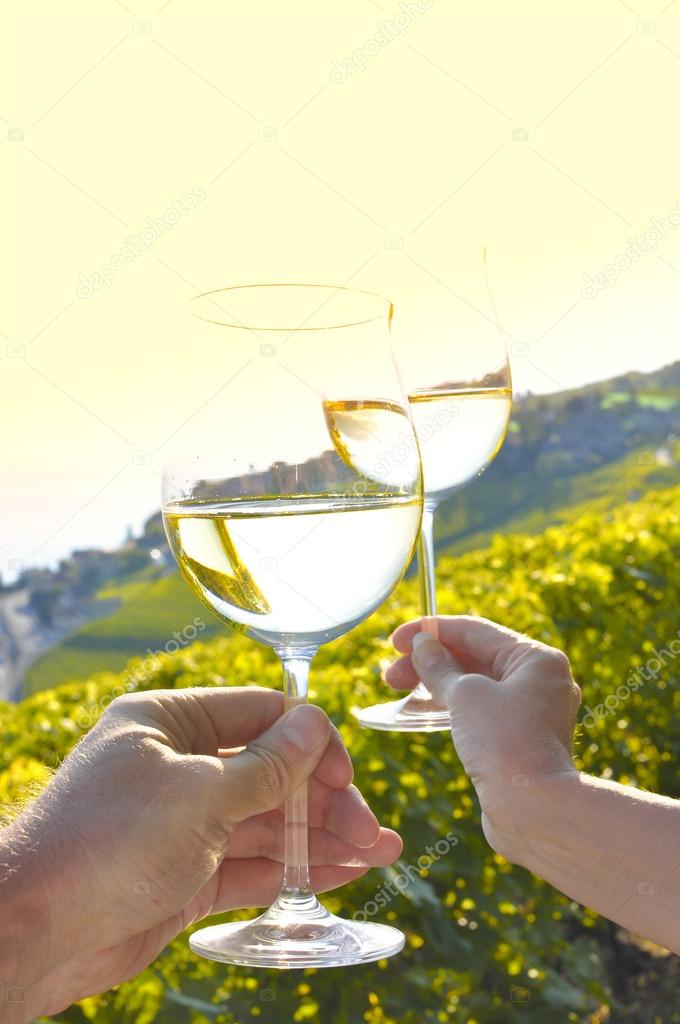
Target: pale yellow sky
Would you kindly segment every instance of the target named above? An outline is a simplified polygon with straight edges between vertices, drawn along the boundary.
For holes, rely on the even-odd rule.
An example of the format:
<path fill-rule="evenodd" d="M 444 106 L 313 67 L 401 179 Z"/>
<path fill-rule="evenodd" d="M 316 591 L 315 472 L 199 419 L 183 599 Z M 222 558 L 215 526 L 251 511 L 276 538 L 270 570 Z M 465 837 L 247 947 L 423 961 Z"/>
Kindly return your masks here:
<path fill-rule="evenodd" d="M 5 219 L 0 337 L 3 515 L 0 524 L 0 574 L 20 561 L 51 562 L 75 546 L 118 543 L 128 522 L 136 526 L 158 504 L 158 445 L 220 388 L 210 408 L 218 416 L 221 401 L 243 406 L 246 423 L 257 381 L 257 361 L 228 383 L 243 361 L 234 350 L 208 367 L 194 360 L 178 311 L 193 292 L 249 280 L 311 280 L 353 284 L 394 298 L 400 343 L 426 344 L 428 336 L 450 330 L 453 352 L 492 329 L 480 254 L 487 245 L 489 275 L 519 390 L 558 390 L 634 368 L 651 368 L 679 357 L 680 189 L 677 178 L 677 97 L 680 93 L 680 0 L 531 3 L 357 0 L 350 3 L 239 4 L 180 0 L 93 0 L 55 5 L 27 0 L 7 22 L 0 65 L 0 168 Z"/>

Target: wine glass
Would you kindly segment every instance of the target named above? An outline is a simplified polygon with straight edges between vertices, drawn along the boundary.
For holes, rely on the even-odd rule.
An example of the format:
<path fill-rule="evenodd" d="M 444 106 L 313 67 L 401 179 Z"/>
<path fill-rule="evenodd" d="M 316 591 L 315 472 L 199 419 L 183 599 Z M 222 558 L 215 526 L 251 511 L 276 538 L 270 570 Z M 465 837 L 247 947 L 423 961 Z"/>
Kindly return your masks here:
<path fill-rule="evenodd" d="M 418 564 L 424 630 L 437 635 L 437 615 L 434 537 L 434 516 L 438 505 L 486 468 L 502 446 L 512 406 L 512 382 L 506 347 L 501 333 L 495 331 L 476 338 L 474 343 L 452 340 L 448 332 L 434 332 L 425 339 L 394 347 L 421 452 L 424 492 L 424 510 L 418 548 Z M 406 698 L 353 710 L 362 726 L 391 731 L 436 731 L 450 729 L 450 712 L 436 703 L 423 683 L 419 683 Z"/>
<path fill-rule="evenodd" d="M 367 292 L 321 285 L 265 284 L 225 288 L 199 296 L 190 303 L 193 324 L 187 337 L 187 373 L 198 366 L 229 382 L 179 430 L 163 475 L 163 519 L 170 546 L 188 586 L 218 617 L 242 633 L 273 648 L 283 663 L 286 710 L 307 700 L 309 665 L 319 646 L 346 633 L 381 604 L 404 573 L 416 546 L 422 514 L 422 479 L 415 436 L 390 348 L 391 303 Z M 372 961 L 401 950 L 405 938 L 398 929 L 377 923 L 343 920 L 327 912 L 310 889 L 307 846 L 307 791 L 302 786 L 285 804 L 285 865 L 282 891 L 273 905 L 257 919 L 205 927 L 190 936 L 191 949 L 207 958 L 250 966 L 288 968 L 336 966 Z M 407 437 L 411 450 L 395 470 L 383 468 L 384 456 Z"/>

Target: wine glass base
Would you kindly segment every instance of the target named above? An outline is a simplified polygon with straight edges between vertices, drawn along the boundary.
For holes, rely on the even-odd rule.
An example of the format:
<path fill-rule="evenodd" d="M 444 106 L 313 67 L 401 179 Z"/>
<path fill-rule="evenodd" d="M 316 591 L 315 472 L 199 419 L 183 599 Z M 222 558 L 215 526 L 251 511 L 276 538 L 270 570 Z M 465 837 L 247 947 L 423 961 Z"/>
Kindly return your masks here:
<path fill-rule="evenodd" d="M 192 951 L 211 960 L 251 967 L 286 969 L 336 967 L 369 962 L 393 956 L 404 947 L 405 937 L 397 928 L 377 923 L 345 920 L 330 913 L 316 901 L 312 912 L 301 914 L 275 905 L 255 920 L 210 926 L 194 933 L 189 940 Z"/>
<path fill-rule="evenodd" d="M 362 726 L 383 731 L 418 732 L 448 731 L 451 727 L 451 719 L 448 709 L 442 709 L 431 700 L 422 701 L 410 695 L 400 700 L 378 704 L 365 708 L 353 708 L 352 712 Z"/>

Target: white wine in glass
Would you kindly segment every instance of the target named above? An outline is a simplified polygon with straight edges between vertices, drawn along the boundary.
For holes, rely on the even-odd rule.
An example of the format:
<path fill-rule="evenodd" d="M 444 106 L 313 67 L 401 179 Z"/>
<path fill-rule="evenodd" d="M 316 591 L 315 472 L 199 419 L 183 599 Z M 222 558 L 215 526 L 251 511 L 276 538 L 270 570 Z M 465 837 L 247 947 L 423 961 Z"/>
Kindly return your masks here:
<path fill-rule="evenodd" d="M 176 434 L 163 476 L 163 519 L 171 549 L 190 588 L 217 616 L 237 630 L 273 648 L 283 663 L 286 710 L 306 700 L 309 665 L 319 646 L 344 634 L 381 604 L 404 573 L 416 546 L 422 515 L 422 479 L 415 438 L 390 347 L 391 303 L 366 292 L 316 285 L 253 285 L 218 290 L 193 299 L 190 358 L 229 380 L 232 365 L 241 365 L 237 378 Z M 377 923 L 343 920 L 327 912 L 311 890 L 308 871 L 306 787 L 301 787 L 285 804 L 285 865 L 282 891 L 272 907 L 257 919 L 210 926 L 191 935 L 192 950 L 214 960 L 260 967 L 297 968 L 336 966 L 371 961 L 392 955 L 402 949 L 405 937 L 395 928 Z M 407 435 L 413 450 L 394 472 L 383 472 L 381 459 Z M 341 444 L 339 422 L 350 436 L 356 459 Z"/>
<path fill-rule="evenodd" d="M 499 334 L 467 344 L 451 342 L 449 337 L 441 337 L 397 350 L 398 363 L 407 392 L 411 414 L 421 453 L 425 499 L 418 555 L 422 611 L 425 629 L 435 634 L 437 609 L 434 540 L 434 515 L 438 505 L 486 468 L 503 445 L 512 405 L 512 382 L 505 344 Z M 451 724 L 448 710 L 438 706 L 421 681 L 409 696 L 355 711 L 356 717 L 365 727 L 393 731 L 436 731 L 449 729 Z"/>

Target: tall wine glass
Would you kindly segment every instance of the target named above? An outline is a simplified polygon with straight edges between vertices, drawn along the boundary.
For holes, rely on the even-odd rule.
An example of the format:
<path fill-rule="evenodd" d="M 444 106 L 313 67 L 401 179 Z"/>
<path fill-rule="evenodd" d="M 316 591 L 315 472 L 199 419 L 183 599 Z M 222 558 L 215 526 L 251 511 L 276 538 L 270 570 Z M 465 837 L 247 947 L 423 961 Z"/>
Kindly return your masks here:
<path fill-rule="evenodd" d="M 192 300 L 193 326 L 187 336 L 187 374 L 197 365 L 217 378 L 221 390 L 177 434 L 163 477 L 163 517 L 168 540 L 183 576 L 195 594 L 231 627 L 273 648 L 283 663 L 286 710 L 307 700 L 309 664 L 320 645 L 343 635 L 382 603 L 403 574 L 415 548 L 422 515 L 422 480 L 414 433 L 390 349 L 391 303 L 369 293 L 320 285 L 251 285 L 218 290 Z M 303 786 L 285 803 L 285 875 L 280 895 L 270 909 L 253 921 L 221 924 L 199 930 L 189 939 L 193 951 L 219 961 L 262 967 L 324 967 L 366 962 L 392 955 L 403 947 L 404 935 L 388 925 L 342 920 L 326 911 L 310 888 L 307 846 L 307 791 Z M 381 471 L 383 454 L 394 449 L 404 435 L 411 438 L 412 451 L 396 470 Z"/>
<path fill-rule="evenodd" d="M 447 332 L 396 347 L 397 362 L 401 372 L 422 457 L 424 493 L 424 509 L 418 553 L 422 613 L 426 630 L 435 634 L 437 609 L 434 540 L 434 516 L 438 506 L 486 468 L 501 448 L 506 432 L 512 403 L 511 373 L 503 336 L 497 331 L 469 342 L 453 340 Z M 436 703 L 421 681 L 409 696 L 400 700 L 382 703 L 354 711 L 359 722 L 366 727 L 394 731 L 436 731 L 450 729 L 450 712 Z"/>

